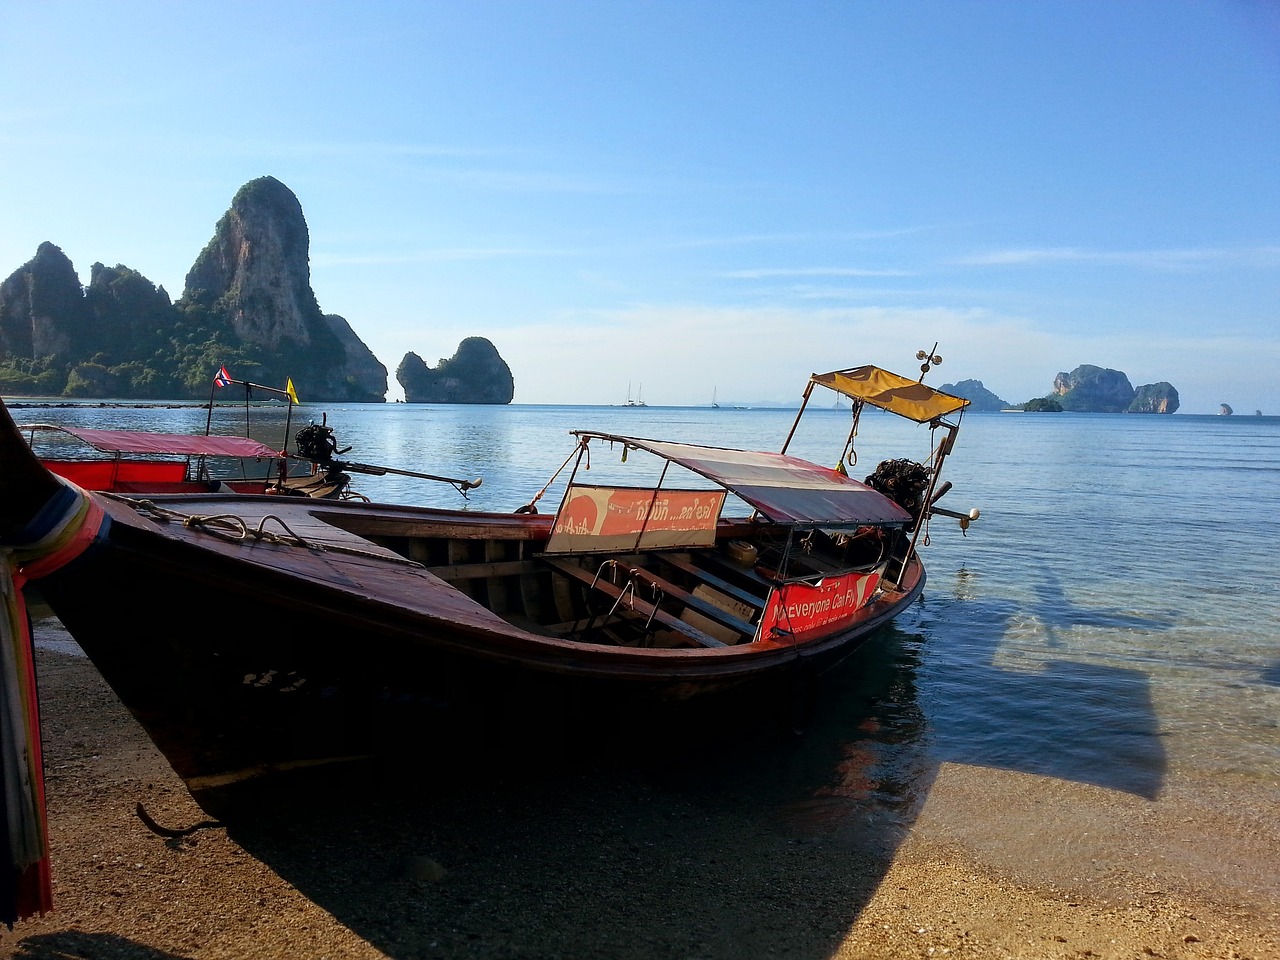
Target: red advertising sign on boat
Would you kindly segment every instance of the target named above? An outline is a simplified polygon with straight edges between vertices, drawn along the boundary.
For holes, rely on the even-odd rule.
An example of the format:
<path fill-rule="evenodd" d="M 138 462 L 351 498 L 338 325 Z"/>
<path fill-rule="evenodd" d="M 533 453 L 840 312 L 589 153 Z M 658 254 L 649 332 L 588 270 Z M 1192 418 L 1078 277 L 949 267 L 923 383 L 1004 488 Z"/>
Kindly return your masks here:
<path fill-rule="evenodd" d="M 713 490 L 673 490 L 574 485 L 567 492 L 547 546 L 547 552 L 571 552 L 625 549 L 650 549 L 675 546 L 709 546 L 714 543 L 716 523 L 725 499 L 725 492 Z"/>
<path fill-rule="evenodd" d="M 781 639 L 788 635 L 799 636 L 808 632 L 829 627 L 849 618 L 869 602 L 874 594 L 880 578 L 879 572 L 867 573 L 851 573 L 840 576 L 826 578 L 814 585 L 803 583 L 785 584 L 772 591 L 761 619 L 760 636 L 767 639 Z"/>

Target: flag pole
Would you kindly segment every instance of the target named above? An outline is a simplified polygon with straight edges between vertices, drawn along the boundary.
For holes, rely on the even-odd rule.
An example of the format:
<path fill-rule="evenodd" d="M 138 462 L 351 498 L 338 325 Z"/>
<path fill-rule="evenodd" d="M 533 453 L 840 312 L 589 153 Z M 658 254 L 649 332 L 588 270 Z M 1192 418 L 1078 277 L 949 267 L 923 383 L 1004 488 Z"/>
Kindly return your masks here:
<path fill-rule="evenodd" d="M 286 419 L 286 428 L 284 434 L 284 443 L 281 453 L 287 457 L 288 445 L 291 427 L 292 411 L 294 404 L 293 396 L 287 396 L 288 404 Z"/>
<path fill-rule="evenodd" d="M 210 395 L 207 409 L 206 436 L 209 436 L 211 432 L 211 419 L 215 393 L 218 387 L 216 375 L 212 384 L 211 383 Z"/>

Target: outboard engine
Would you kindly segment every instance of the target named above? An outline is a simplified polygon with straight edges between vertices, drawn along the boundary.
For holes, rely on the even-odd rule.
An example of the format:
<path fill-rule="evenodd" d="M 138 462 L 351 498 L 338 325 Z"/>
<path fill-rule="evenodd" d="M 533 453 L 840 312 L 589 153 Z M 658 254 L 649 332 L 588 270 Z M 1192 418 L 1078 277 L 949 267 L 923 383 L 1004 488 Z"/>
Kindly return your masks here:
<path fill-rule="evenodd" d="M 313 422 L 297 431 L 295 439 L 298 456 L 324 466 L 332 461 L 338 452 L 337 444 L 332 427 Z"/>
<path fill-rule="evenodd" d="M 874 473 L 864 479 L 867 485 L 891 499 L 910 513 L 918 525 L 925 509 L 924 496 L 929 484 L 929 471 L 924 465 L 907 459 L 895 459 L 880 462 Z"/>

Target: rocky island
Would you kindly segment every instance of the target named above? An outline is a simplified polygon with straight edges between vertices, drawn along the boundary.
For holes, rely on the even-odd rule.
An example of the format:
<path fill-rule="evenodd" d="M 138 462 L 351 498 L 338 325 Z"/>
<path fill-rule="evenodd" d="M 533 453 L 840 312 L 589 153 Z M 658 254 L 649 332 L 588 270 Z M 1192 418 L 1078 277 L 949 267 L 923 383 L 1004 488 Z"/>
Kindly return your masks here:
<path fill-rule="evenodd" d="M 1079 366 L 1069 373 L 1061 372 L 1055 377 L 1052 393 L 1044 397 L 1036 398 L 1022 405 L 1022 409 L 1030 412 L 1067 411 L 1078 412 L 1172 414 L 1179 408 L 1179 392 L 1169 383 L 1163 381 L 1134 388 L 1126 374 L 1117 370 L 1087 364 Z"/>
<path fill-rule="evenodd" d="M 1178 392 L 1166 381 L 1133 388 L 1125 374 L 1117 370 L 1084 364 L 1067 373 L 1059 373 L 1054 380 L 1054 393 L 1065 410 L 1087 412 L 1174 413 L 1179 404 Z"/>
<path fill-rule="evenodd" d="M 982 381 L 969 379 L 955 384 L 943 384 L 940 388 L 943 392 L 969 400 L 970 404 L 969 409 L 975 412 L 995 412 L 1009 408 L 1009 404 L 991 391 L 986 389 Z"/>
<path fill-rule="evenodd" d="M 182 296 L 174 303 L 167 291 L 130 266 L 93 263 L 88 287 L 82 286 L 71 260 L 52 242 L 41 243 L 34 257 L 0 283 L 0 394 L 132 399 L 205 399 L 217 369 L 225 365 L 235 378 L 281 388 L 289 378 L 304 401 L 385 402 L 389 373 L 342 316 L 323 312 L 311 287 L 308 228 L 298 198 L 278 179 L 265 175 L 241 187 L 187 274 Z M 483 340 L 506 373 L 507 400 L 492 399 L 503 392 L 503 380 L 459 378 L 447 389 L 454 402 L 510 402 L 511 376 L 492 345 Z M 471 363 L 460 347 L 461 369 Z"/>
<path fill-rule="evenodd" d="M 453 358 L 440 360 L 436 368 L 431 368 L 414 352 L 407 353 L 396 370 L 396 378 L 404 390 L 407 403 L 463 403 L 508 404 L 514 397 L 514 380 L 510 369 L 491 342 L 483 337 L 471 337 L 463 340 Z"/>
<path fill-rule="evenodd" d="M 1032 399 L 1015 407 L 986 388 L 981 380 L 966 380 L 942 385 L 942 391 L 970 400 L 970 411 L 981 412 L 1020 409 L 1027 412 L 1061 412 L 1152 413 L 1166 414 L 1175 412 L 1179 405 L 1178 391 L 1168 382 L 1149 384 L 1134 388 L 1122 371 L 1085 364 L 1068 373 L 1061 372 L 1055 377 L 1052 394 Z"/>

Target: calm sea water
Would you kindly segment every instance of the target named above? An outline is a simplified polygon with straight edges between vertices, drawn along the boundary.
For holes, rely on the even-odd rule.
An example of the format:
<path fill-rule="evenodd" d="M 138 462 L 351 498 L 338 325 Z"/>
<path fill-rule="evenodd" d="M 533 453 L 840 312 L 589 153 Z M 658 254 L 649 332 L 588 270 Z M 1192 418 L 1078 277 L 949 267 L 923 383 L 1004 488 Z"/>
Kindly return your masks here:
<path fill-rule="evenodd" d="M 934 519 L 924 554 L 930 579 L 923 600 L 878 639 L 873 655 L 883 670 L 876 737 L 910 746 L 919 763 L 962 762 L 1044 774 L 1156 798 L 1170 778 L 1280 791 L 1280 594 L 1274 528 L 1280 478 L 1280 417 L 969 414 L 946 475 L 956 486 L 943 505 L 956 509 L 980 508 L 983 516 L 964 536 L 954 521 Z M 304 406 L 293 427 L 325 415 L 352 460 L 485 481 L 466 501 L 447 485 L 391 476 L 357 478 L 356 487 L 376 500 L 507 511 L 526 503 L 553 477 L 573 450 L 573 428 L 760 449 L 778 449 L 794 418 L 794 410 L 640 407 L 367 405 Z M 69 408 L 15 409 L 15 419 L 182 432 L 203 430 L 206 412 L 197 408 Z M 865 476 L 885 457 L 928 458 L 929 429 L 868 411 L 858 432 L 855 476 Z M 849 429 L 848 410 L 812 408 L 790 452 L 824 463 L 835 463 Z M 593 456 L 591 478 L 645 482 L 605 448 Z M 277 407 L 252 411 L 253 435 L 278 446 L 284 417 Z M 227 407 L 216 414 L 221 433 L 243 430 L 243 412 Z M 546 513 L 555 508 L 568 468 L 540 503 Z"/>

